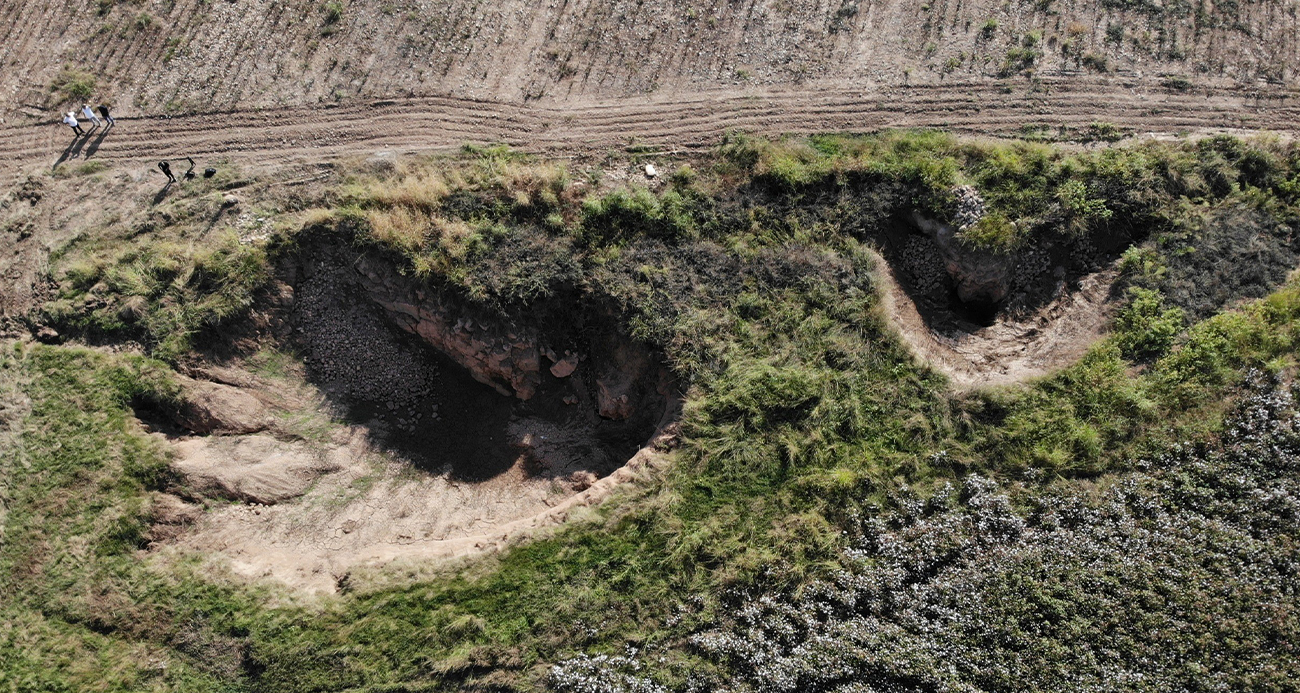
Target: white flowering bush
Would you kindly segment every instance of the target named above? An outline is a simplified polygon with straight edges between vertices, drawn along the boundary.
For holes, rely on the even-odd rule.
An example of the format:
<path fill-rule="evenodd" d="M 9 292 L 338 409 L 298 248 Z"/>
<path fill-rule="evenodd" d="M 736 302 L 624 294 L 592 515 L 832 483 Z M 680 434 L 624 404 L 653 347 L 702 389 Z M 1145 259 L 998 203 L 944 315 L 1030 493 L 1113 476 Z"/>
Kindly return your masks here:
<path fill-rule="evenodd" d="M 973 475 L 924 499 L 904 490 L 889 509 L 857 521 L 849 529 L 844 571 L 796 595 L 758 589 L 726 599 L 728 614 L 687 639 L 701 671 L 677 686 L 687 689 L 765 692 L 1109 690 L 1193 691 L 1294 690 L 1300 659 L 1300 427 L 1293 393 L 1271 377 L 1254 373 L 1246 396 L 1213 444 L 1180 444 L 1158 458 L 1135 463 L 1135 471 L 1101 480 L 1026 487 Z M 631 657 L 602 659 L 581 656 L 554 667 L 550 681 L 556 691 L 655 690 L 655 670 Z"/>
<path fill-rule="evenodd" d="M 609 655 L 580 655 L 567 661 L 561 666 L 553 667 L 547 681 L 553 689 L 570 693 L 669 693 L 668 689 L 640 675 L 644 667 L 636 657 L 637 651 L 630 647 L 627 656 Z"/>

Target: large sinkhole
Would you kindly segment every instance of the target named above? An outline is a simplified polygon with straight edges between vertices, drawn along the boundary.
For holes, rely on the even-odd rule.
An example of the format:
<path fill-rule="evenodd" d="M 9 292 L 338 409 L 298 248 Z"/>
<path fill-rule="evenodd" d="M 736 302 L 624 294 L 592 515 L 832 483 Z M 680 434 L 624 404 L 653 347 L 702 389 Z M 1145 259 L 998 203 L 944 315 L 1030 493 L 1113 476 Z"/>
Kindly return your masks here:
<path fill-rule="evenodd" d="M 955 229 L 915 215 L 908 219 L 899 219 L 879 238 L 880 248 L 900 285 L 916 305 L 917 311 L 932 331 L 946 334 L 975 332 L 1004 318 L 1014 321 L 1036 312 L 1078 283 L 1080 278 L 1110 266 L 1133 239 L 1117 235 L 1102 235 L 1091 240 L 1049 236 L 1036 238 L 1012 254 L 1000 255 L 967 248 L 954 239 Z"/>
<path fill-rule="evenodd" d="M 676 415 L 679 397 L 659 354 L 623 336 L 612 316 L 584 313 L 580 306 L 550 307 L 547 325 L 532 324 L 527 315 L 510 318 L 485 311 L 398 274 L 388 261 L 335 249 L 318 248 L 306 251 L 291 271 L 295 297 L 291 320 L 293 342 L 307 365 L 309 378 L 324 392 L 338 412 L 352 423 L 367 426 L 379 444 L 421 470 L 471 482 L 487 481 L 508 473 L 573 480 L 594 480 L 615 471 Z"/>

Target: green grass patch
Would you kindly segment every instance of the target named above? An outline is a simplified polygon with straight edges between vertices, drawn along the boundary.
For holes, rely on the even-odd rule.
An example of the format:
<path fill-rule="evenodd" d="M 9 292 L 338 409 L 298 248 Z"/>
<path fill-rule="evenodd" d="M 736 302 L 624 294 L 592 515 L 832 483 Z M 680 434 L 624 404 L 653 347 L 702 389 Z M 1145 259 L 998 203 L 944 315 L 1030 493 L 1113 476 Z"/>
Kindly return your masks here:
<path fill-rule="evenodd" d="M 18 386 L 29 400 L 29 410 L 18 424 L 22 435 L 10 449 L 0 449 L 0 473 L 3 477 L 3 538 L 0 553 L 0 678 L 18 690 L 63 691 L 241 690 L 242 657 L 239 637 L 252 614 L 251 592 L 242 597 L 200 579 L 182 566 L 156 571 L 141 555 L 151 524 L 150 492 L 167 484 L 171 476 L 163 444 L 141 433 L 132 413 L 132 404 L 166 402 L 178 391 L 165 364 L 136 357 L 112 356 L 81 349 L 22 345 L 9 342 L 0 354 L 0 381 Z"/>
<path fill-rule="evenodd" d="M 94 96 L 96 88 L 96 79 L 92 74 L 66 65 L 55 78 L 50 87 L 50 91 L 59 95 L 64 102 L 88 100 Z"/>

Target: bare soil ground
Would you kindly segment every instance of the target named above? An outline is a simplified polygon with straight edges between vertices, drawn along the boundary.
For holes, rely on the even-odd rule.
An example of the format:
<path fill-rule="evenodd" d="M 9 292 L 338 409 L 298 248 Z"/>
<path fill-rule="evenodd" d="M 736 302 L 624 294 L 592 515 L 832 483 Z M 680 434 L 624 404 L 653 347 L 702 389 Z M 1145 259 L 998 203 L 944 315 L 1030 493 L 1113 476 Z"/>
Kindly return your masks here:
<path fill-rule="evenodd" d="M 332 464 L 324 473 L 305 479 L 312 485 L 305 495 L 277 504 L 241 503 L 215 506 L 197 518 L 194 525 L 157 549 L 163 554 L 197 553 L 247 579 L 270 577 L 297 588 L 321 592 L 335 592 L 351 574 L 398 561 L 449 559 L 496 551 L 563 522 L 581 510 L 602 501 L 623 484 L 664 464 L 666 457 L 648 446 L 612 474 L 586 488 L 530 475 L 520 463 L 489 481 L 461 482 L 450 476 L 413 473 L 409 463 L 383 455 L 370 447 L 364 429 L 346 429 L 335 442 L 324 445 L 315 454 Z M 225 465 L 237 462 L 219 448 L 240 446 L 237 440 L 210 439 L 179 442 L 181 469 L 217 458 Z M 258 472 L 267 477 L 295 477 L 294 468 L 277 464 L 293 457 L 290 443 L 278 443 L 284 450 L 262 450 Z M 253 442 L 260 447 L 268 444 L 264 439 Z"/>
<path fill-rule="evenodd" d="M 507 143 L 522 149 L 559 156 L 619 151 L 634 145 L 665 151 L 712 146 L 727 130 L 747 131 L 767 135 L 837 131 L 865 132 L 891 127 L 931 126 L 988 134 L 1014 134 L 1028 127 L 1085 127 L 1094 122 L 1111 122 L 1136 135 L 1216 131 L 1296 131 L 1300 126 L 1300 99 L 1290 92 L 1263 92 L 1232 87 L 1183 93 L 1140 82 L 1066 79 L 1009 87 L 977 82 L 846 91 L 740 89 L 699 92 L 672 97 L 639 97 L 560 107 L 432 97 L 355 101 L 327 108 L 303 107 L 170 117 L 120 118 L 117 127 L 75 140 L 66 126 L 44 123 L 0 128 L 0 175 L 11 180 L 24 170 L 43 170 L 88 159 L 138 166 L 160 159 L 190 156 L 206 160 L 221 156 L 254 167 L 276 167 L 388 150 L 393 152 L 443 150 L 469 143 Z"/>
<path fill-rule="evenodd" d="M 246 579 L 270 577 L 303 590 L 331 592 L 346 584 L 350 574 L 397 560 L 458 557 L 494 551 L 566 520 L 576 511 L 603 500 L 621 484 L 664 463 L 666 456 L 655 448 L 674 435 L 668 424 L 628 458 L 590 470 L 587 458 L 595 441 L 573 408 L 567 421 L 512 415 L 496 433 L 515 454 L 506 466 L 483 469 L 471 430 L 457 446 L 423 448 L 417 458 L 392 444 L 392 424 L 381 413 L 362 424 L 346 424 L 332 395 L 308 383 L 309 369 L 292 363 L 274 377 L 256 375 L 245 363 L 199 368 L 194 374 L 224 380 L 222 388 L 257 400 L 275 415 L 269 429 L 241 435 L 192 435 L 143 412 L 146 427 L 165 438 L 175 453 L 174 467 L 186 480 L 175 495 L 161 495 L 156 504 L 162 527 L 155 532 L 154 550 L 164 555 L 196 553 Z M 463 428 L 458 409 L 471 416 L 478 411 L 479 398 L 438 401 L 444 415 L 419 427 L 431 434 Z M 245 420 L 249 406 L 223 412 L 240 398 L 208 398 L 213 420 Z M 473 386 L 509 405 L 510 399 L 474 382 Z M 210 381 L 195 380 L 190 389 L 210 387 Z M 665 422 L 677 418 L 668 411 Z"/>
<path fill-rule="evenodd" d="M 1109 75 L 1156 85 L 1166 75 L 1183 77 L 1196 87 L 1295 88 L 1300 60 L 1300 21 L 1295 0 L 1201 3 L 1147 2 L 1143 0 L 1048 0 L 1044 2 L 853 0 L 558 0 L 551 2 L 459 0 L 322 1 L 318 0 L 30 0 L 0 4 L 0 117 L 10 124 L 49 119 L 50 110 L 73 99 L 69 91 L 52 90 L 67 67 L 93 77 L 93 98 L 109 100 L 126 116 L 193 113 L 221 114 L 245 110 L 346 103 L 353 99 L 441 96 L 498 103 L 590 106 L 610 100 L 653 95 L 676 101 L 697 92 L 801 85 L 811 91 L 853 93 L 897 86 L 986 81 L 1031 73 L 1046 79 Z M 426 113 L 412 108 L 413 120 Z"/>

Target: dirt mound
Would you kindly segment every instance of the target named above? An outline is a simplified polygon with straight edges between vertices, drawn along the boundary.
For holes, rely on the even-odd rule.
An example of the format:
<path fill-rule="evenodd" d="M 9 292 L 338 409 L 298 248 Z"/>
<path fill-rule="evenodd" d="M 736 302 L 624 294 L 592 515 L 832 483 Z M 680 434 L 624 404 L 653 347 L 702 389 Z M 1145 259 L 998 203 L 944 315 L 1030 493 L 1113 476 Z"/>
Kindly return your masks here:
<path fill-rule="evenodd" d="M 171 416 L 175 423 L 186 430 L 200 435 L 213 433 L 240 434 L 254 433 L 269 428 L 272 424 L 271 416 L 259 399 L 245 391 L 229 385 L 208 381 L 202 381 L 180 376 L 183 389 L 182 401 Z"/>
<path fill-rule="evenodd" d="M 283 442 L 265 434 L 227 437 L 198 437 L 179 440 L 174 447 L 178 456 L 172 465 L 189 480 L 194 490 L 204 495 L 259 504 L 274 504 L 301 496 L 321 475 L 337 469 L 340 465 L 301 442 Z"/>

